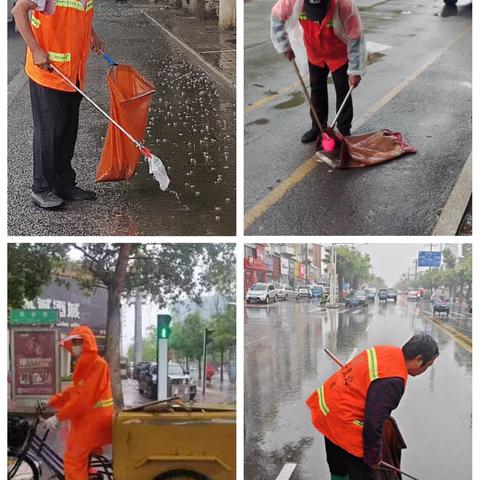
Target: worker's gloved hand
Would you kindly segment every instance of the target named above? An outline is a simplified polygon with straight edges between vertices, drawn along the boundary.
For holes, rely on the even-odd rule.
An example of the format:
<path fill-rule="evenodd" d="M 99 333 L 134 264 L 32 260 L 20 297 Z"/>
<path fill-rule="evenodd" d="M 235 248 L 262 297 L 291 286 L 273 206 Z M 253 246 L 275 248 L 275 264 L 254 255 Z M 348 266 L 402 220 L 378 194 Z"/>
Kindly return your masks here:
<path fill-rule="evenodd" d="M 352 87 L 356 88 L 359 84 L 361 80 L 361 76 L 359 75 L 349 75 L 349 83 L 350 87 Z"/>
<path fill-rule="evenodd" d="M 380 468 L 381 466 L 382 461 L 381 460 L 375 464 L 370 466 L 372 469 L 376 469 L 375 470 Z"/>
<path fill-rule="evenodd" d="M 48 70 L 50 66 L 49 63 L 48 55 L 47 54 L 42 48 L 37 48 L 39 49 L 32 50 L 33 63 L 38 67 L 45 70 Z"/>
<path fill-rule="evenodd" d="M 295 58 L 295 54 L 293 50 L 290 47 L 287 51 L 283 52 L 284 56 L 290 61 L 291 61 Z"/>
<path fill-rule="evenodd" d="M 44 425 L 46 429 L 57 429 L 60 423 L 56 416 L 57 415 L 55 415 L 51 417 L 45 420 L 44 419 L 43 425 Z"/>

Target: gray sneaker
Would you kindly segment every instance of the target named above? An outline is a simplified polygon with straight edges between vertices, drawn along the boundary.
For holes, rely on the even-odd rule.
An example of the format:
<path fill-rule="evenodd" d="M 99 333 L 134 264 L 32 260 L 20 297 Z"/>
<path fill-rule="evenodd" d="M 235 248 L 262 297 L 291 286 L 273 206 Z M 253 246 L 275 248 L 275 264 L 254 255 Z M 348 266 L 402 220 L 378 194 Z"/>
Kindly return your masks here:
<path fill-rule="evenodd" d="M 53 192 L 52 191 L 48 191 L 37 193 L 31 191 L 31 198 L 35 204 L 45 209 L 51 209 L 53 210 L 58 209 L 62 209 L 65 205 L 64 201 Z"/>

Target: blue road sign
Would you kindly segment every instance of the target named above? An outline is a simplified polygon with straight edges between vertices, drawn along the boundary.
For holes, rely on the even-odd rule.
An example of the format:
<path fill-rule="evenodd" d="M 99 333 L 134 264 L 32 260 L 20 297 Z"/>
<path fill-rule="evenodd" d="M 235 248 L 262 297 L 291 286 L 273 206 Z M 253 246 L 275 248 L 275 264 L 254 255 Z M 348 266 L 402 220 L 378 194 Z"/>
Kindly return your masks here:
<path fill-rule="evenodd" d="M 437 251 L 420 251 L 418 254 L 418 267 L 441 267 L 441 261 L 442 253 Z"/>

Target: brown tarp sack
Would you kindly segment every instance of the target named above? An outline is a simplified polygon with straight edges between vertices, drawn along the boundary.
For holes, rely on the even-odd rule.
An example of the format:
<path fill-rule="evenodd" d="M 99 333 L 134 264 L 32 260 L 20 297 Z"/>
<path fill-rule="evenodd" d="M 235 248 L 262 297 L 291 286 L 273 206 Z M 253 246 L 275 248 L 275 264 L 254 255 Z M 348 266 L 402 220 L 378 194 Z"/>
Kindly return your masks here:
<path fill-rule="evenodd" d="M 406 448 L 406 445 L 395 420 L 391 417 L 385 421 L 384 426 L 382 452 L 382 460 L 387 463 L 401 470 L 401 450 Z M 401 474 L 385 467 L 382 467 L 375 471 L 375 480 L 401 480 L 402 478 Z"/>
<path fill-rule="evenodd" d="M 336 148 L 333 154 L 334 162 L 338 168 L 343 169 L 367 167 L 375 165 L 398 158 L 407 153 L 415 153 L 416 149 L 407 143 L 399 132 L 395 132 L 385 129 L 380 131 L 345 137 L 338 132 L 331 129 L 327 129 L 326 133 L 336 139 Z"/>
<path fill-rule="evenodd" d="M 140 74 L 131 65 L 118 65 L 111 68 L 107 78 L 110 95 L 110 116 L 138 141 L 142 144 L 148 119 L 149 108 L 153 94 L 155 90 L 154 86 Z M 96 175 L 96 182 L 115 181 L 128 179 L 134 174 L 139 160 L 142 154 L 134 144 L 114 125 L 110 121 Z"/>

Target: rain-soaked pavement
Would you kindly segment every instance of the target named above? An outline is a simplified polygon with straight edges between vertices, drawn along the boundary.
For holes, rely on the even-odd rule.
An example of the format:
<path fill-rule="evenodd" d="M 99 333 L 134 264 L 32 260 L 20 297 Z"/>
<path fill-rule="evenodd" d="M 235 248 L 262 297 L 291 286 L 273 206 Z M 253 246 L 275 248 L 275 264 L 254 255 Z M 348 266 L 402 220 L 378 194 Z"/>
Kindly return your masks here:
<path fill-rule="evenodd" d="M 326 480 L 330 478 L 325 458 L 323 438 L 311 425 L 308 409 L 304 401 L 337 368 L 322 350 L 327 347 L 343 361 L 347 361 L 350 356 L 372 345 L 381 344 L 403 345 L 415 332 L 425 332 L 433 335 L 439 344 L 440 354 L 433 367 L 417 378 L 409 377 L 407 388 L 398 408 L 393 412 L 408 447 L 402 453 L 402 467 L 404 471 L 420 479 L 453 480 L 468 480 L 472 478 L 471 460 L 472 450 L 471 396 L 472 392 L 472 349 L 463 346 L 442 328 L 431 322 L 431 306 L 426 302 L 415 304 L 400 296 L 397 305 L 390 301 L 387 305 L 370 304 L 367 310 L 342 308 L 328 311 L 308 302 L 285 302 L 264 306 L 245 307 L 245 478 L 263 480 L 275 479 L 286 462 L 297 463 L 291 480 Z M 471 325 L 471 316 L 461 308 L 450 314 L 452 318 L 463 318 L 464 326 Z"/>
<path fill-rule="evenodd" d="M 245 191 L 246 233 L 265 235 L 373 235 L 419 235 L 430 234 L 471 151 L 472 45 L 472 3 L 468 0 L 459 0 L 456 8 L 445 7 L 442 0 L 357 0 L 365 30 L 369 60 L 366 74 L 353 96 L 355 114 L 353 133 L 362 133 L 386 128 L 401 132 L 418 152 L 375 167 L 331 172 L 327 165 L 306 164 L 314 152 L 314 144 L 305 145 L 300 142 L 301 135 L 311 126 L 308 110 L 293 68 L 283 55 L 276 54 L 270 39 L 271 0 L 252 0 L 245 5 Z M 335 94 L 329 83 L 330 122 L 333 118 Z"/>
<path fill-rule="evenodd" d="M 97 191 L 97 202 L 68 203 L 64 212 L 47 212 L 33 206 L 29 198 L 32 170 L 31 147 L 33 131 L 27 83 L 9 99 L 8 174 L 8 227 L 10 235 L 231 235 L 235 233 L 235 101 L 230 90 L 216 83 L 178 48 L 167 41 L 165 34 L 152 24 L 141 11 L 128 4 L 100 0 L 96 2 L 95 29 L 105 42 L 107 52 L 120 63 L 130 63 L 157 87 L 151 107 L 145 142 L 152 152 L 163 160 L 171 180 L 168 192 L 161 192 L 155 180 L 149 175 L 146 163 L 141 161 L 135 176 L 130 181 L 95 184 L 95 174 L 107 127 L 106 120 L 86 102 L 82 102 L 79 134 L 74 161 L 79 186 Z M 93 54 L 89 61 L 87 92 L 101 107 L 108 110 L 107 65 Z M 9 24 L 9 83 L 19 79 L 23 54 L 23 43 Z"/>

